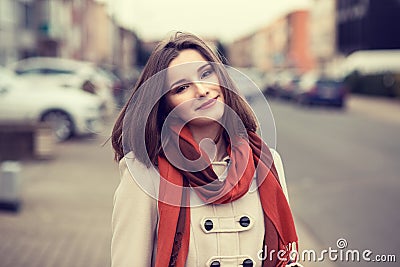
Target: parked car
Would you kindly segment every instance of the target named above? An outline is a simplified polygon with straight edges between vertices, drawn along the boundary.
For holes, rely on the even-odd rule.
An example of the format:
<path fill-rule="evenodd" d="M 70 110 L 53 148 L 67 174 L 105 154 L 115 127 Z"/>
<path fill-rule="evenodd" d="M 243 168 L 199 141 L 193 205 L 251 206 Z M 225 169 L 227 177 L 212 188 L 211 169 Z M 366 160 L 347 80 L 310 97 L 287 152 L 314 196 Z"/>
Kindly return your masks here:
<path fill-rule="evenodd" d="M 278 75 L 277 90 L 277 94 L 280 98 L 289 100 L 293 99 L 295 91 L 296 91 L 299 85 L 300 80 L 300 76 L 295 73 L 291 71 L 283 71 Z"/>
<path fill-rule="evenodd" d="M 12 72 L 4 68 L 0 68 L 0 122 L 15 122 L 19 123 L 30 122 L 48 122 L 51 126 L 58 141 L 63 141 L 74 135 L 91 134 L 99 131 L 102 127 L 102 111 L 104 108 L 104 102 L 97 96 L 81 90 L 77 90 L 70 88 L 60 87 L 55 90 L 54 85 L 48 86 L 35 86 L 23 80 L 18 79 Z"/>
<path fill-rule="evenodd" d="M 301 79 L 298 87 L 293 96 L 297 103 L 304 105 L 315 105 L 313 104 L 328 105 L 335 106 L 340 108 L 345 106 L 347 91 L 346 87 L 343 81 L 339 79 L 334 78 L 316 74 L 305 74 Z"/>
<path fill-rule="evenodd" d="M 15 62 L 9 66 L 17 75 L 33 84 L 42 85 L 56 85 L 54 88 L 68 87 L 83 90 L 100 96 L 105 103 L 105 108 L 108 115 L 111 115 L 115 109 L 115 101 L 113 93 L 114 80 L 101 69 L 91 62 L 87 62 L 69 59 L 48 57 L 32 57 Z"/>
<path fill-rule="evenodd" d="M 271 72 L 273 71 L 266 73 L 265 84 L 263 88 L 262 88 L 264 95 L 271 97 L 277 97 L 279 96 L 278 87 L 278 73 L 276 72 Z"/>
<path fill-rule="evenodd" d="M 396 97 L 400 97 L 400 49 L 390 49 L 386 50 L 362 50 L 354 52 L 346 57 L 343 61 L 340 69 L 346 83 L 350 91 L 357 94 L 375 95 L 379 96 Z"/>
<path fill-rule="evenodd" d="M 278 97 L 283 99 L 287 99 L 289 100 L 293 98 L 293 95 L 296 90 L 298 86 L 299 80 L 299 75 L 293 70 L 283 70 L 270 72 L 265 76 L 267 77 L 265 86 L 263 89 L 264 94 L 271 97 Z"/>
<path fill-rule="evenodd" d="M 263 85 L 263 74 L 255 69 L 245 68 L 239 68 L 227 67 L 228 73 L 232 79 L 236 84 L 240 93 L 245 97 L 247 101 L 252 102 L 256 98 L 263 94 L 262 93 L 261 89 Z"/>

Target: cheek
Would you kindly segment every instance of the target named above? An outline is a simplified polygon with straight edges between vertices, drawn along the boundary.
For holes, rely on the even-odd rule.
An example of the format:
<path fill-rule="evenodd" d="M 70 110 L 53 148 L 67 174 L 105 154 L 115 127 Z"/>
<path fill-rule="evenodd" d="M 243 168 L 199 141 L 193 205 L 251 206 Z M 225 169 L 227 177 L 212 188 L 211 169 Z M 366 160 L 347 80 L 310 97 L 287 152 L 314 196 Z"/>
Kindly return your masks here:
<path fill-rule="evenodd" d="M 169 110 L 171 110 L 176 107 L 179 103 L 177 102 L 176 98 L 172 97 L 167 97 L 167 99 L 166 103 L 168 107 Z"/>
<path fill-rule="evenodd" d="M 173 96 L 168 98 L 167 97 L 167 102 L 170 113 L 171 112 L 173 112 L 169 114 L 174 117 L 178 117 L 184 120 L 185 120 L 189 119 L 192 115 L 193 111 L 193 101 L 191 101 L 184 97 L 180 96 Z"/>
<path fill-rule="evenodd" d="M 190 104 L 189 98 L 184 96 L 185 95 L 174 95 L 168 98 L 168 104 L 170 108 L 170 109 L 174 109 L 174 108 L 178 107 L 179 109 L 184 107 L 187 108 L 188 104 L 189 102 Z"/>
<path fill-rule="evenodd" d="M 218 90 L 218 94 L 220 95 L 219 100 L 220 102 L 225 103 L 225 98 L 224 93 L 220 87 L 216 90 Z"/>
<path fill-rule="evenodd" d="M 182 100 L 182 95 L 172 94 L 170 91 L 166 96 L 166 103 L 168 106 L 169 110 L 171 110 L 180 104 L 185 100 L 183 98 Z"/>

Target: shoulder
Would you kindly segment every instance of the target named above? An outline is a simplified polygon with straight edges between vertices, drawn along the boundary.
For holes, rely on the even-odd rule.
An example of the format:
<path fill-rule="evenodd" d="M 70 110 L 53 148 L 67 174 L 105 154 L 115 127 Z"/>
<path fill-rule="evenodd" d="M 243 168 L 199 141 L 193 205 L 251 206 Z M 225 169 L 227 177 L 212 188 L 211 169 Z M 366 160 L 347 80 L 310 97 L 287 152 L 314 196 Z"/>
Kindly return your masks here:
<path fill-rule="evenodd" d="M 147 194 L 157 199 L 160 178 L 159 177 L 158 170 L 152 166 L 148 167 L 144 164 L 135 158 L 134 154 L 131 151 L 120 160 L 119 165 L 120 176 L 121 180 L 121 184 L 125 184 L 128 186 L 137 187 Z"/>
<path fill-rule="evenodd" d="M 277 150 L 276 150 L 272 148 L 270 148 L 270 151 L 273 157 L 274 162 L 277 169 L 283 169 L 283 165 L 281 156 L 280 155 Z"/>
<path fill-rule="evenodd" d="M 283 164 L 282 159 L 279 153 L 274 149 L 270 148 L 270 151 L 273 157 L 274 162 L 276 169 L 278 173 L 279 179 L 280 184 L 285 195 L 289 203 L 289 199 L 287 187 L 285 173 Z"/>

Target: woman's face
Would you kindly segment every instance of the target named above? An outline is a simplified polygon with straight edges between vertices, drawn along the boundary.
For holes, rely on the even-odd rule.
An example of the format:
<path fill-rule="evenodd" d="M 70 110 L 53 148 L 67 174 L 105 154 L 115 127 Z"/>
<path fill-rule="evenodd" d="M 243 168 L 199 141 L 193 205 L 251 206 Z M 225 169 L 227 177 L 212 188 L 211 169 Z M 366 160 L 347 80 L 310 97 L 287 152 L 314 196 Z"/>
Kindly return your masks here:
<path fill-rule="evenodd" d="M 218 121 L 222 118 L 224 111 L 224 97 L 218 79 L 217 75 L 213 67 L 197 50 L 191 49 L 181 50 L 180 55 L 170 62 L 167 72 L 167 80 L 168 92 L 166 95 L 166 100 L 170 110 L 174 110 L 179 117 L 190 125 L 204 126 L 212 122 Z"/>

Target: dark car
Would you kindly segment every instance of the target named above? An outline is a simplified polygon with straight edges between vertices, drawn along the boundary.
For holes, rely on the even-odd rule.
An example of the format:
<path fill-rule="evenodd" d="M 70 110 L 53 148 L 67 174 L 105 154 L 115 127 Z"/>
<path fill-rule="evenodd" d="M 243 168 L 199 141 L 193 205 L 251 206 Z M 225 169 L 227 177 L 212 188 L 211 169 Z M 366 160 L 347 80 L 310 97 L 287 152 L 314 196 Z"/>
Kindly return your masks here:
<path fill-rule="evenodd" d="M 292 100 L 295 90 L 297 89 L 300 78 L 295 71 L 291 70 L 285 70 L 278 72 L 268 74 L 266 80 L 266 85 L 263 91 L 265 95 L 273 97 L 278 97 L 283 99 Z"/>
<path fill-rule="evenodd" d="M 305 75 L 301 80 L 297 89 L 294 95 L 295 100 L 300 104 L 305 105 L 326 105 L 335 106 L 340 108 L 345 106 L 347 91 L 345 84 L 342 80 L 329 77 L 322 76 L 316 75 Z"/>
<path fill-rule="evenodd" d="M 278 92 L 279 97 L 285 99 L 289 100 L 293 99 L 293 98 L 298 87 L 300 82 L 300 77 L 296 75 L 289 75 L 285 77 L 284 76 L 281 82 L 279 87 Z"/>

